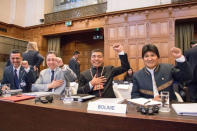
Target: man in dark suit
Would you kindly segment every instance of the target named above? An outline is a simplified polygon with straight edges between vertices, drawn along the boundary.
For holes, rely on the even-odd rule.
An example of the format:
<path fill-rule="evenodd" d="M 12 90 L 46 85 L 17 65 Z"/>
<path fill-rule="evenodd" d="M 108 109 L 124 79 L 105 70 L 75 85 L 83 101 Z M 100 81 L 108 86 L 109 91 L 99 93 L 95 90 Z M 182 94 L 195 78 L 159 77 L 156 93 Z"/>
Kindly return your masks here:
<path fill-rule="evenodd" d="M 76 93 L 83 94 L 88 94 L 95 95 L 101 97 L 110 98 L 114 98 L 115 96 L 112 86 L 113 77 L 114 77 L 123 73 L 127 71 L 130 67 L 127 56 L 127 54 L 123 52 L 122 46 L 119 44 L 115 44 L 114 43 L 113 48 L 119 55 L 121 63 L 121 67 L 105 66 L 103 65 L 104 59 L 103 51 L 99 49 L 92 50 L 91 55 L 91 61 L 92 67 L 89 69 L 85 71 L 80 74 L 78 92 Z"/>
<path fill-rule="evenodd" d="M 181 49 L 174 47 L 173 46 L 170 50 L 171 55 L 176 59 L 176 66 L 174 66 L 170 64 L 165 63 L 161 63 L 159 62 L 160 56 L 158 48 L 155 45 L 151 44 L 147 44 L 143 46 L 142 51 L 142 56 L 145 67 L 135 73 L 133 77 L 133 86 L 131 94 L 131 98 L 142 98 L 140 97 L 146 98 L 150 98 L 161 102 L 161 98 L 160 93 L 163 91 L 167 91 L 169 92 L 170 100 L 177 100 L 177 99 L 174 92 L 173 85 L 174 81 L 181 82 L 187 81 L 192 79 L 192 72 L 191 68 L 189 64 L 185 59 L 185 58 L 182 54 Z"/>
<path fill-rule="evenodd" d="M 10 59 L 11 65 L 6 67 L 4 71 L 2 82 L 1 84 L 3 85 L 6 84 L 10 84 L 10 89 L 21 89 L 24 91 L 22 92 L 27 92 L 31 91 L 31 87 L 32 83 L 34 83 L 36 79 L 34 73 L 33 75 L 33 70 L 31 70 L 29 66 L 27 61 L 22 61 L 22 54 L 18 51 L 20 50 L 13 50 L 10 54 Z M 5 88 L 9 88 L 7 86 L 3 86 L 2 89 L 3 91 Z"/>
<path fill-rule="evenodd" d="M 78 59 L 80 52 L 76 51 L 73 53 L 73 57 L 70 59 L 69 64 L 70 69 L 72 69 L 75 74 L 76 74 L 78 79 L 79 79 L 80 73 L 80 61 Z"/>
<path fill-rule="evenodd" d="M 197 41 L 192 41 L 191 43 L 190 41 L 191 48 L 185 52 L 185 55 L 187 60 L 190 64 L 193 72 L 193 79 L 188 83 L 188 87 L 190 96 L 190 101 L 193 102 L 197 102 Z"/>

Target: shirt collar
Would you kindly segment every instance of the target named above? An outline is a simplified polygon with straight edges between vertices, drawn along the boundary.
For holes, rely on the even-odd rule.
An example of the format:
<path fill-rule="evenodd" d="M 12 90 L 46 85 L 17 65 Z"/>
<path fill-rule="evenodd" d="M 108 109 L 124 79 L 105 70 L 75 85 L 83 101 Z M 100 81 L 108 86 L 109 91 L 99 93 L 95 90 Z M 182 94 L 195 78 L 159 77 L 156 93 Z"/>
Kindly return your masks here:
<path fill-rule="evenodd" d="M 19 71 L 21 67 L 20 65 L 18 68 L 15 68 L 13 65 L 13 70 L 17 69 L 15 70 Z"/>
<path fill-rule="evenodd" d="M 55 72 L 56 72 L 58 68 L 57 66 L 55 69 L 52 70 Z M 49 67 L 50 73 L 52 71 Z"/>

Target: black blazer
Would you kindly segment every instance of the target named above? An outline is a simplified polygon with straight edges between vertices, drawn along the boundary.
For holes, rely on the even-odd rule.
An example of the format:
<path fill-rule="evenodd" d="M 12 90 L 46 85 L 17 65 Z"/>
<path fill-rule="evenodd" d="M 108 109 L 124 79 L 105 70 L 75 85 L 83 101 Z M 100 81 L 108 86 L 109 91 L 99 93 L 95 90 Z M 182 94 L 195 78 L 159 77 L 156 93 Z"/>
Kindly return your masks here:
<path fill-rule="evenodd" d="M 27 74 L 26 72 L 22 66 L 20 67 L 19 76 L 19 84 L 21 88 L 23 91 L 24 92 L 29 92 L 31 91 L 31 87 L 32 83 L 34 83 L 36 79 L 36 77 L 33 73 L 33 71 L 31 68 L 30 70 Z M 9 66 L 7 66 L 4 71 L 2 82 L 2 84 L 10 84 L 10 89 L 16 89 L 14 82 L 14 75 L 13 66 L 11 65 Z M 25 86 L 24 84 L 25 82 Z"/>
<path fill-rule="evenodd" d="M 121 74 L 125 72 L 129 69 L 130 69 L 130 65 L 128 61 L 127 54 L 123 55 L 119 55 L 121 63 L 121 67 L 105 66 L 104 69 L 102 76 L 103 76 L 108 79 L 107 80 L 105 84 L 104 82 L 104 88 L 105 89 L 101 90 L 102 97 L 110 98 L 114 98 L 115 96 L 112 86 L 112 82 L 114 77 Z M 80 74 L 79 84 L 78 91 L 77 93 L 82 94 L 89 94 L 99 96 L 99 92 L 98 90 L 96 91 L 90 90 L 89 82 L 92 80 L 92 76 L 91 75 L 90 70 L 86 70 Z M 97 70 L 93 67 L 91 69 L 93 77 L 96 74 Z M 98 76 L 100 76 L 102 71 L 102 67 L 99 67 L 98 69 Z"/>
<path fill-rule="evenodd" d="M 22 56 L 24 58 L 22 59 L 28 61 L 28 64 L 32 66 L 32 67 L 35 66 L 38 68 L 39 68 L 44 59 L 43 56 L 42 57 L 38 51 L 30 50 L 28 52 L 24 52 Z"/>
<path fill-rule="evenodd" d="M 185 54 L 184 54 L 187 60 L 190 64 L 193 72 L 193 78 L 191 82 L 193 83 L 197 83 L 197 46 L 194 47 L 186 51 Z"/>
<path fill-rule="evenodd" d="M 73 57 L 72 59 L 70 59 L 69 64 L 70 70 L 71 68 L 76 75 L 77 75 L 77 76 L 79 80 L 80 72 L 80 65 Z"/>

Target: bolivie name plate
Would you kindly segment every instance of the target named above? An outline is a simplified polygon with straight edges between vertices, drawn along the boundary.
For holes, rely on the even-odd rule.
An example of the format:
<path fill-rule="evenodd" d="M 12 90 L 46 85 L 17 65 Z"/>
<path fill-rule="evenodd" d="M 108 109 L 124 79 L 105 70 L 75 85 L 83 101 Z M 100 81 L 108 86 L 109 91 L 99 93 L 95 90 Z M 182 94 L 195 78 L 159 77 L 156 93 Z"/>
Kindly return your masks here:
<path fill-rule="evenodd" d="M 112 103 L 96 102 L 89 102 L 88 105 L 88 109 L 86 110 L 93 111 L 105 112 L 116 113 L 121 113 L 126 114 L 127 106 L 126 104 L 116 104 Z"/>

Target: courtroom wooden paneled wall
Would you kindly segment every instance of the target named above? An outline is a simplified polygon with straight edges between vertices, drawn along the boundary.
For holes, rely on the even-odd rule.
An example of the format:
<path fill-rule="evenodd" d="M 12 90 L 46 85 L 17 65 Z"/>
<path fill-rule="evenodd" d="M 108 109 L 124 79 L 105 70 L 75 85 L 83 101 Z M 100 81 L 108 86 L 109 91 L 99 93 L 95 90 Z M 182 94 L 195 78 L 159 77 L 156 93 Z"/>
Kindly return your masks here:
<path fill-rule="evenodd" d="M 147 43 L 151 43 L 155 44 L 159 49 L 161 58 L 160 62 L 174 63 L 169 51 L 172 46 L 174 46 L 175 40 L 175 21 L 181 19 L 193 18 L 197 18 L 197 2 L 192 2 L 190 3 L 186 3 L 166 5 L 137 9 L 108 13 L 101 15 L 78 19 L 73 20 L 73 25 L 69 27 L 65 27 L 64 21 L 57 23 L 37 26 L 25 28 L 25 30 L 18 29 L 13 33 L 16 28 L 17 27 L 13 27 L 9 33 L 11 33 L 13 37 L 17 37 L 22 39 L 34 41 L 38 42 L 41 53 L 45 56 L 47 49 L 47 41 L 46 36 L 70 33 L 74 31 L 82 31 L 84 30 L 103 27 L 104 29 L 104 43 L 105 61 L 105 65 L 110 64 L 116 66 L 120 65 L 117 54 L 115 54 L 112 48 L 112 44 L 116 42 L 121 43 L 128 54 L 129 60 L 132 68 L 136 71 L 143 67 L 143 61 L 141 57 L 141 50 L 143 45 Z M 65 45 L 64 50 L 67 50 Z"/>

